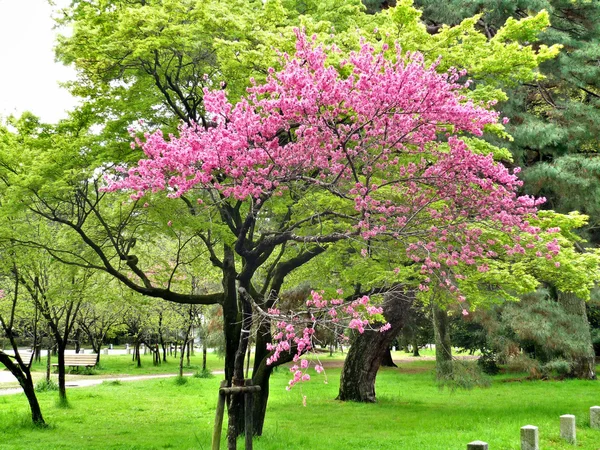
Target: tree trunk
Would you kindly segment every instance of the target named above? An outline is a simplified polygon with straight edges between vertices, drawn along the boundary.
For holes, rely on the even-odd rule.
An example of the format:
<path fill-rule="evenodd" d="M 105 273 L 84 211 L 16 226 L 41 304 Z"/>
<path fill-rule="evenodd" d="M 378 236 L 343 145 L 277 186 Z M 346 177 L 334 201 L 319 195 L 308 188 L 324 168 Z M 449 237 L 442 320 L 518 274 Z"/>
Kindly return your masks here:
<path fill-rule="evenodd" d="M 381 362 L 381 366 L 386 367 L 398 367 L 394 362 L 392 357 L 390 348 L 388 346 L 388 349 L 384 351 L 382 357 Z"/>
<path fill-rule="evenodd" d="M 75 341 L 75 353 L 78 354 L 80 353 L 81 346 L 80 344 L 81 330 L 78 328 L 75 333 L 74 339 Z"/>
<path fill-rule="evenodd" d="M 58 346 L 58 373 L 59 395 L 59 402 L 62 406 L 66 406 L 68 403 L 66 391 L 66 378 L 65 355 L 66 345 L 59 343 Z"/>
<path fill-rule="evenodd" d="M 48 339 L 47 355 L 46 374 L 46 381 L 49 383 L 51 379 L 51 365 L 52 345 L 52 341 L 50 336 L 49 334 Z"/>
<path fill-rule="evenodd" d="M 383 306 L 384 316 L 391 326 L 390 330 L 382 333 L 378 331 L 367 331 L 358 335 L 351 346 L 345 361 L 341 376 L 338 400 L 347 401 L 376 402 L 375 387 L 375 379 L 385 352 L 389 350 L 391 344 L 403 327 L 405 318 L 414 299 L 414 293 L 410 292 L 396 291 L 386 294 Z"/>
<path fill-rule="evenodd" d="M 203 339 L 202 361 L 202 370 L 204 373 L 207 369 L 207 348 L 206 339 Z"/>
<path fill-rule="evenodd" d="M 24 392 L 28 401 L 32 417 L 33 423 L 40 426 L 44 426 L 46 425 L 42 415 L 41 409 L 36 395 L 31 374 L 28 368 L 21 367 L 21 365 L 14 362 L 4 353 L 0 351 L 0 362 L 8 368 L 8 369 L 18 381 Z"/>
<path fill-rule="evenodd" d="M 247 293 L 247 287 L 242 285 L 239 290 L 246 293 L 238 296 L 242 307 L 242 326 L 239 339 L 239 343 L 235 355 L 233 376 L 231 386 L 244 386 L 244 361 L 249 340 L 250 332 L 252 325 L 252 307 L 249 301 L 246 297 Z M 244 430 L 244 395 L 230 395 L 228 414 L 228 431 L 227 436 L 228 450 L 235 450 L 237 446 L 236 439 Z"/>
<path fill-rule="evenodd" d="M 225 341 L 225 378 L 230 385 L 233 377 L 235 357 L 237 349 L 239 344 L 241 328 L 241 319 L 238 308 L 238 298 L 236 286 L 236 280 L 237 274 L 235 268 L 235 263 L 233 250 L 229 245 L 224 245 L 223 270 L 223 277 L 224 299 L 222 306 L 223 314 L 223 322 Z"/>
<path fill-rule="evenodd" d="M 180 354 L 179 367 L 179 376 L 182 377 L 183 377 L 183 373 L 184 361 L 185 353 L 183 350 L 184 346 L 182 344 L 182 350 Z M 186 338 L 187 340 L 187 335 Z"/>
<path fill-rule="evenodd" d="M 580 354 L 575 357 L 573 361 L 570 375 L 580 379 L 596 380 L 595 363 L 595 354 L 592 342 L 585 301 L 576 296 L 574 293 L 558 292 L 558 301 L 566 312 L 574 317 L 578 323 L 578 330 L 582 335 L 581 350 Z"/>
<path fill-rule="evenodd" d="M 413 357 L 418 357 L 420 356 L 419 351 L 418 336 L 416 332 L 414 332 L 412 338 L 412 345 Z"/>
<path fill-rule="evenodd" d="M 253 370 L 252 383 L 261 387 L 261 391 L 254 393 L 254 400 L 253 423 L 254 428 L 253 433 L 257 436 L 262 436 L 269 394 L 269 387 L 270 377 L 272 373 L 273 367 L 266 364 L 266 359 L 264 359 L 257 370 L 255 367 Z"/>
<path fill-rule="evenodd" d="M 135 342 L 134 351 L 134 359 L 137 363 L 137 367 L 140 368 L 142 367 L 141 361 L 140 348 L 140 343 L 136 338 Z"/>
<path fill-rule="evenodd" d="M 433 307 L 433 323 L 435 339 L 436 373 L 438 378 L 445 378 L 453 374 L 452 357 L 452 352 L 449 328 L 449 319 L 447 311 L 434 304 Z"/>

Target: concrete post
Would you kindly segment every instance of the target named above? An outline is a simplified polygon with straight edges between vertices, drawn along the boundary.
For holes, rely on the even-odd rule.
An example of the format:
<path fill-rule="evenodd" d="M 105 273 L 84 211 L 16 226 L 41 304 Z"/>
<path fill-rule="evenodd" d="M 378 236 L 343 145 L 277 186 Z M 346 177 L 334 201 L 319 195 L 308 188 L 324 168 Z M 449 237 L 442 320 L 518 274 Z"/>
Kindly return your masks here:
<path fill-rule="evenodd" d="M 528 426 L 521 427 L 520 431 L 521 441 L 521 450 L 539 450 L 539 440 L 538 427 L 530 425 L 526 425 Z"/>
<path fill-rule="evenodd" d="M 480 441 L 474 441 L 472 442 L 467 444 L 467 450 L 488 450 L 488 445 L 486 442 Z"/>
<path fill-rule="evenodd" d="M 560 418 L 560 435 L 563 439 L 572 444 L 576 445 L 576 419 L 574 415 L 561 415 Z"/>
<path fill-rule="evenodd" d="M 594 406 L 590 408 L 590 427 L 596 429 L 600 429 L 600 406 Z"/>

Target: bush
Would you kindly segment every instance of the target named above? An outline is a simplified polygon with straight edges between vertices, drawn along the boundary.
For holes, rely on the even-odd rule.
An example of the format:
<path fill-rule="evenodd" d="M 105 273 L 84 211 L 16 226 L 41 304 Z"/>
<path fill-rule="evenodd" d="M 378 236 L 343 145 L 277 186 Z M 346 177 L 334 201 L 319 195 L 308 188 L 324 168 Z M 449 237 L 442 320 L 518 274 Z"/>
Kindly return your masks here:
<path fill-rule="evenodd" d="M 497 354 L 493 352 L 488 350 L 484 350 L 481 355 L 477 362 L 478 367 L 487 375 L 495 375 L 499 373 L 500 369 L 498 362 L 498 358 Z"/>
<path fill-rule="evenodd" d="M 188 378 L 183 376 L 178 376 L 174 378 L 174 383 L 179 386 L 184 385 L 188 383 Z"/>
<path fill-rule="evenodd" d="M 51 380 L 45 380 L 45 379 L 35 384 L 35 391 L 39 393 L 53 391 L 57 391 L 58 389 L 58 385 L 54 380 L 50 379 Z"/>
<path fill-rule="evenodd" d="M 202 369 L 204 370 L 196 371 L 193 376 L 195 378 L 211 378 L 214 376 L 213 375 L 211 371 L 207 369 Z"/>
<path fill-rule="evenodd" d="M 485 377 L 480 368 L 477 364 L 469 361 L 464 361 L 454 360 L 451 362 L 445 362 L 446 366 L 443 371 L 437 373 L 437 381 L 440 389 L 447 388 L 453 391 L 457 389 L 462 389 L 469 390 L 478 387 L 489 387 L 490 383 L 489 378 Z"/>

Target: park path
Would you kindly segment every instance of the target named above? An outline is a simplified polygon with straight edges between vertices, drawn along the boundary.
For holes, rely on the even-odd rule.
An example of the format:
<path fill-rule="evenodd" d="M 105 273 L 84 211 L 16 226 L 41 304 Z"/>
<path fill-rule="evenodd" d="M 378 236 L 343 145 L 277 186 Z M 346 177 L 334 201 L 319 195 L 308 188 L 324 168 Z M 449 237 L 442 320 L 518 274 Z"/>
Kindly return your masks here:
<path fill-rule="evenodd" d="M 90 379 L 83 379 L 69 380 L 65 383 L 67 388 L 71 388 L 88 387 L 98 385 L 104 382 L 118 381 L 120 382 L 139 381 L 153 379 L 170 378 L 178 376 L 178 374 L 159 374 L 155 375 L 126 376 L 114 377 L 106 377 Z M 2 389 L 0 384 L 0 396 L 18 394 L 23 392 L 21 388 L 12 388 Z M 0 383 L 4 382 L 12 382 L 17 381 L 13 378 L 4 380 L 5 376 L 8 375 L 12 378 L 12 375 L 0 372 Z M 224 374 L 224 371 L 213 371 L 213 375 Z M 184 376 L 192 376 L 194 373 L 185 373 Z"/>

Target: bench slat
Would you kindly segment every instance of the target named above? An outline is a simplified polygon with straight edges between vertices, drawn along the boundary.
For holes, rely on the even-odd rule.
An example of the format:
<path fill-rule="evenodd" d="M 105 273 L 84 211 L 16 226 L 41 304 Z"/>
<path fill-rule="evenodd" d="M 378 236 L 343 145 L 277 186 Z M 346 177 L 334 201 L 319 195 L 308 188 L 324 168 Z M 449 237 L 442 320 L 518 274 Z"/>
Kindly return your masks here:
<path fill-rule="evenodd" d="M 97 354 L 67 354 L 64 358 L 65 362 L 65 366 L 89 367 L 96 365 Z M 59 366 L 56 363 L 52 366 Z"/>

